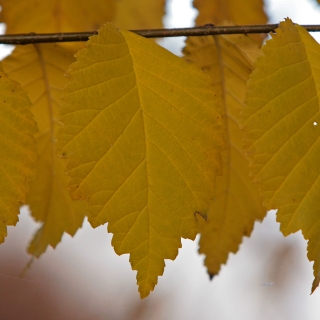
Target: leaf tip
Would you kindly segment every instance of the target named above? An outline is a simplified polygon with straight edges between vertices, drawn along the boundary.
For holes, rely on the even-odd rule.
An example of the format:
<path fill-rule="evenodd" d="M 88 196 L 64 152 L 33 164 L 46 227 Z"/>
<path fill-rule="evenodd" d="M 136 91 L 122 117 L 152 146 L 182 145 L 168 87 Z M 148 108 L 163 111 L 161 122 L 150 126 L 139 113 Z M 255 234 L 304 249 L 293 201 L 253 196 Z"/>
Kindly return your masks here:
<path fill-rule="evenodd" d="M 320 276 L 316 276 L 318 277 L 315 277 L 314 281 L 313 281 L 310 295 L 314 293 L 315 290 L 319 287 L 320 277 Z"/>
<path fill-rule="evenodd" d="M 148 297 L 151 291 L 154 291 L 152 290 L 147 290 L 144 288 L 139 287 L 138 292 L 139 290 L 140 295 L 140 299 L 142 300 Z"/>
<path fill-rule="evenodd" d="M 149 293 L 141 292 L 140 291 L 140 296 L 141 300 L 142 300 L 148 297 L 149 295 Z"/>
<path fill-rule="evenodd" d="M 209 276 L 210 281 L 212 281 L 214 277 L 216 274 L 214 273 L 212 273 L 208 271 L 207 272 Z"/>

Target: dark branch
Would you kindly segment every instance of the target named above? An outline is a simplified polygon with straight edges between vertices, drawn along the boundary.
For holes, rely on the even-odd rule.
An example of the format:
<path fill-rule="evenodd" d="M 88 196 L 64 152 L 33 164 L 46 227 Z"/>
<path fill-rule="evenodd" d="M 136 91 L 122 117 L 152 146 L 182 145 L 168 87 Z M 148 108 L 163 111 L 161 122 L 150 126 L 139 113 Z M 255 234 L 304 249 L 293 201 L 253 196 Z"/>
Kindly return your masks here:
<path fill-rule="evenodd" d="M 169 37 L 190 36 L 203 36 L 210 35 L 233 34 L 265 33 L 273 32 L 278 26 L 278 24 L 260 25 L 227 26 L 215 26 L 210 24 L 205 26 L 190 28 L 162 29 L 136 30 L 130 30 L 133 32 L 144 37 L 149 38 Z M 35 43 L 58 42 L 68 42 L 87 41 L 90 36 L 97 34 L 97 30 L 93 32 L 58 33 L 52 34 L 37 34 L 33 33 L 25 34 L 3 35 L 0 36 L 0 44 L 30 44 Z M 304 28 L 309 31 L 320 31 L 320 25 L 303 25 Z"/>

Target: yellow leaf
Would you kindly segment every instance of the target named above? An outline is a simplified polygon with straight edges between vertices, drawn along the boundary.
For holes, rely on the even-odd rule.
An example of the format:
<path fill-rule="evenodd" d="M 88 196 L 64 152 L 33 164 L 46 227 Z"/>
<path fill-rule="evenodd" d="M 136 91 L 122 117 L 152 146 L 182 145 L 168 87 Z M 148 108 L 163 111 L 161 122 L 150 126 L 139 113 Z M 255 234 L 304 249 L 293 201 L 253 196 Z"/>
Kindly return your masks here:
<path fill-rule="evenodd" d="M 59 243 L 64 232 L 74 235 L 77 230 L 81 227 L 85 213 L 84 203 L 72 201 L 67 190 L 67 183 L 68 179 L 65 173 L 65 160 L 57 158 L 55 154 L 55 134 L 60 126 L 57 120 L 58 110 L 61 106 L 60 96 L 62 88 L 66 85 L 67 79 L 63 76 L 68 67 L 75 59 L 69 51 L 54 44 L 20 46 L 7 58 L 3 62 L 3 67 L 10 77 L 20 83 L 27 92 L 32 103 L 32 110 L 39 127 L 39 132 L 36 137 L 38 151 L 40 158 L 37 165 L 38 173 L 38 179 L 30 184 L 30 191 L 27 197 L 27 202 L 30 206 L 33 217 L 38 221 L 44 222 L 32 241 L 28 251 L 38 258 L 46 249 L 48 245 L 54 247 Z"/>
<path fill-rule="evenodd" d="M 319 101 L 320 95 L 320 46 L 308 33 L 305 29 L 292 23 L 290 19 L 286 19 L 263 48 L 264 56 L 257 60 L 256 68 L 249 82 L 249 90 L 246 98 L 247 106 L 243 112 L 243 124 L 246 130 L 246 147 L 248 154 L 252 159 L 252 171 L 253 179 L 260 184 L 264 203 L 267 209 L 278 209 L 277 219 L 281 224 L 281 230 L 285 236 L 301 229 L 305 238 L 309 240 L 308 245 L 308 259 L 314 261 L 314 273 L 315 279 L 311 290 L 314 291 L 319 282 L 320 266 L 320 243 L 319 239 L 320 229 L 320 168 L 319 164 L 320 154 L 320 141 L 319 137 L 320 129 Z"/>
<path fill-rule="evenodd" d="M 138 29 L 159 28 L 163 28 L 162 20 L 165 14 L 165 0 L 141 0 L 137 1 L 127 0 L 118 0 L 116 3 L 116 13 L 115 17 L 114 22 L 117 26 L 123 29 L 127 29 L 131 30 Z"/>
<path fill-rule="evenodd" d="M 225 20 L 230 20 L 237 24 L 265 24 L 267 21 L 267 17 L 264 11 L 264 5 L 263 0 L 249 0 L 245 1 L 231 0 L 194 0 L 193 5 L 199 12 L 196 21 L 197 25 L 202 25 L 210 23 L 218 23 Z"/>
<path fill-rule="evenodd" d="M 26 194 L 29 188 L 29 181 L 35 178 L 35 162 L 37 158 L 36 146 L 33 134 L 37 131 L 37 126 L 29 109 L 31 104 L 24 90 L 15 82 L 9 79 L 0 66 L 0 117 L 1 121 L 0 132 L 0 148 L 1 152 L 0 163 L 0 243 L 2 243 L 7 234 L 7 225 L 15 225 L 18 220 L 19 208 L 20 204 L 26 202 Z"/>
<path fill-rule="evenodd" d="M 2 21 L 7 25 L 6 33 L 27 33 L 31 32 L 42 33 L 69 32 L 90 31 L 96 30 L 104 23 L 113 19 L 115 8 L 115 0 L 92 0 L 88 2 L 87 0 L 46 0 L 42 1 L 34 0 L 0 0 L 2 9 L 1 14 Z"/>
<path fill-rule="evenodd" d="M 258 187 L 251 183 L 249 176 L 249 163 L 242 151 L 242 145 L 243 133 L 239 126 L 240 113 L 243 108 L 243 101 L 246 90 L 246 83 L 253 68 L 253 63 L 261 51 L 253 40 L 244 35 L 227 35 L 225 36 L 191 37 L 187 39 L 184 51 L 185 58 L 192 60 L 210 75 L 216 92 L 221 96 L 226 116 L 227 128 L 227 149 L 222 153 L 224 162 L 223 171 L 223 176 L 217 177 L 217 183 L 216 200 L 209 211 L 207 223 L 200 219 L 200 231 L 201 235 L 199 252 L 206 255 L 205 264 L 211 278 L 218 273 L 222 264 L 226 263 L 229 252 L 236 252 L 242 239 L 243 235 L 250 236 L 255 220 L 262 220 L 266 213 L 259 198 Z"/>
<path fill-rule="evenodd" d="M 216 174 L 221 171 L 220 151 L 224 143 L 223 134 L 223 120 L 220 108 L 209 84 L 209 77 L 194 66 L 187 63 L 154 43 L 130 32 L 121 32 L 109 23 L 99 31 L 99 36 L 90 37 L 88 48 L 77 53 L 77 62 L 71 66 L 71 80 L 64 94 L 66 104 L 61 110 L 61 119 L 66 125 L 58 136 L 61 155 L 69 158 L 67 169 L 71 177 L 70 186 L 71 194 L 74 199 L 89 199 L 89 222 L 95 227 L 108 222 L 108 231 L 114 233 L 112 244 L 117 254 L 130 253 L 130 261 L 133 269 L 138 271 L 137 280 L 141 297 L 145 297 L 152 291 L 164 269 L 164 259 L 175 259 L 181 244 L 181 237 L 194 239 L 198 231 L 198 224 L 194 215 L 196 211 L 205 213 L 209 210 L 214 194 Z"/>
<path fill-rule="evenodd" d="M 248 0 L 244 1 L 234 0 L 194 0 L 193 5 L 199 12 L 199 13 L 196 19 L 196 24 L 199 25 L 211 24 L 215 24 L 219 23 L 223 21 L 231 21 L 236 24 L 242 25 L 261 24 L 266 24 L 268 19 L 264 11 L 264 0 Z M 260 34 L 258 35 L 253 35 L 253 38 L 261 43 L 265 35 Z"/>

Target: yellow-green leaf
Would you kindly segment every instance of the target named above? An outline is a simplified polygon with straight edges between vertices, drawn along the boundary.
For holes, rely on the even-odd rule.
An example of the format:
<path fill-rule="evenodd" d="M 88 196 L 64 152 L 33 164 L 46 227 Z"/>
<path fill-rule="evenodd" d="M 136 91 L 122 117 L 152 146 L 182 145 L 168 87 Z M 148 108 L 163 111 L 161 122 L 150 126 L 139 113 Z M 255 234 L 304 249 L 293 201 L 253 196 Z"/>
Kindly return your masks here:
<path fill-rule="evenodd" d="M 35 178 L 36 173 L 35 166 L 35 162 L 37 158 L 36 146 L 33 134 L 37 131 L 37 126 L 29 109 L 31 104 L 25 91 L 15 82 L 9 79 L 0 66 L 0 117 L 1 121 L 0 130 L 0 148 L 1 152 L 0 163 L 0 243 L 2 243 L 7 234 L 7 225 L 14 225 L 18 222 L 19 205 L 26 202 L 26 194 L 29 188 L 29 181 Z"/>
<path fill-rule="evenodd" d="M 111 24 L 107 24 L 97 35 L 90 38 L 87 49 L 78 52 L 76 63 L 72 65 L 70 73 L 71 80 L 64 94 L 66 104 L 61 110 L 61 119 L 66 125 L 58 136 L 61 155 L 69 158 L 67 169 L 71 177 L 70 186 L 71 194 L 74 199 L 89 199 L 89 222 L 95 227 L 108 222 L 108 230 L 114 234 L 112 244 L 117 254 L 130 253 L 130 261 L 133 269 L 138 271 L 137 280 L 141 297 L 145 297 L 152 291 L 164 269 L 164 259 L 175 259 L 181 244 L 181 237 L 194 239 L 198 231 L 198 224 L 194 215 L 196 211 L 207 213 L 214 198 L 215 177 L 221 170 L 220 150 L 224 144 L 222 111 L 209 83 L 209 77 L 194 66 L 175 56 L 151 41 L 129 32 L 121 32 Z"/>
<path fill-rule="evenodd" d="M 16 48 L 12 55 L 3 61 L 3 67 L 10 77 L 20 83 L 27 92 L 30 99 L 33 104 L 31 108 L 39 127 L 39 131 L 36 135 L 37 146 L 40 159 L 37 164 L 38 179 L 30 184 L 30 190 L 27 197 L 27 202 L 30 206 L 33 217 L 38 221 L 43 222 L 42 226 L 38 231 L 30 245 L 28 251 L 38 258 L 46 249 L 48 245 L 54 247 L 59 243 L 64 232 L 74 235 L 77 230 L 81 227 L 85 213 L 85 204 L 71 200 L 67 187 L 68 178 L 65 174 L 66 163 L 64 159 L 57 159 L 55 152 L 55 135 L 60 125 L 56 118 L 61 104 L 60 96 L 62 88 L 66 85 L 67 81 L 64 75 L 68 67 L 74 60 L 72 53 L 66 49 L 54 44 L 22 46 Z"/>
<path fill-rule="evenodd" d="M 256 68 L 249 82 L 249 88 L 246 98 L 247 106 L 243 112 L 243 124 L 247 133 L 245 143 L 247 152 L 252 160 L 251 164 L 253 179 L 260 184 L 265 207 L 269 209 L 278 209 L 277 218 L 281 225 L 280 230 L 286 235 L 301 230 L 304 236 L 308 240 L 308 260 L 314 261 L 314 274 L 315 278 L 312 288 L 313 292 L 318 285 L 320 277 L 320 168 L 319 164 L 320 154 L 320 117 L 319 113 L 320 83 L 320 46 L 302 26 L 295 25 L 287 18 L 263 48 L 264 56 L 257 60 Z"/>
<path fill-rule="evenodd" d="M 187 39 L 184 51 L 185 58 L 192 60 L 211 76 L 215 92 L 220 94 L 225 112 L 227 125 L 227 149 L 223 153 L 223 176 L 217 177 L 217 183 L 216 200 L 209 211 L 207 223 L 201 219 L 200 230 L 201 235 L 199 252 L 206 255 L 205 264 L 211 277 L 219 272 L 221 265 L 226 263 L 229 252 L 236 253 L 244 235 L 249 236 L 256 220 L 262 220 L 267 212 L 262 206 L 259 196 L 258 187 L 251 182 L 249 176 L 249 163 L 242 151 L 243 132 L 239 127 L 240 113 L 244 106 L 243 100 L 246 90 L 246 83 L 253 68 L 253 63 L 260 54 L 260 50 L 255 42 L 245 35 L 227 35 L 225 36 L 191 37 Z"/>
<path fill-rule="evenodd" d="M 27 33 L 31 32 L 42 33 L 69 32 L 87 31 L 96 30 L 104 23 L 113 19 L 115 10 L 115 4 L 116 0 L 92 0 L 88 2 L 87 0 L 46 0 L 42 1 L 34 0 L 0 0 L 1 8 L 1 14 L 2 22 L 6 23 L 7 28 L 6 33 Z"/>
<path fill-rule="evenodd" d="M 141 0 L 137 1 L 127 0 L 118 0 L 116 3 L 116 12 L 114 22 L 117 26 L 123 29 L 133 30 L 136 29 L 161 28 L 163 28 L 163 23 L 162 21 L 165 14 L 165 0 Z"/>

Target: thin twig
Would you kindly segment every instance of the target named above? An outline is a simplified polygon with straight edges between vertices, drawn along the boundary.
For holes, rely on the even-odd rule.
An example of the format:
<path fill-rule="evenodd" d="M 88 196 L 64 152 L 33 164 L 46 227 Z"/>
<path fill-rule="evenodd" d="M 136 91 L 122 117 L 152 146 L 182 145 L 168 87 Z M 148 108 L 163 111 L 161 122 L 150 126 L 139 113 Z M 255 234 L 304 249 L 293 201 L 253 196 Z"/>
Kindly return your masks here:
<path fill-rule="evenodd" d="M 211 24 L 199 27 L 187 28 L 163 29 L 135 30 L 130 30 L 133 32 L 144 37 L 149 38 L 169 37 L 192 36 L 220 35 L 223 34 L 238 34 L 261 33 L 265 33 L 274 32 L 279 25 L 278 24 L 256 25 L 228 26 L 215 26 Z M 58 42 L 68 42 L 87 41 L 90 36 L 97 34 L 97 30 L 92 32 L 59 33 L 43 34 L 31 33 L 27 34 L 0 35 L 0 44 L 30 44 L 35 43 Z M 301 25 L 308 31 L 320 31 L 320 25 Z"/>

